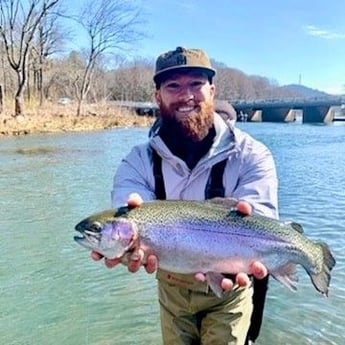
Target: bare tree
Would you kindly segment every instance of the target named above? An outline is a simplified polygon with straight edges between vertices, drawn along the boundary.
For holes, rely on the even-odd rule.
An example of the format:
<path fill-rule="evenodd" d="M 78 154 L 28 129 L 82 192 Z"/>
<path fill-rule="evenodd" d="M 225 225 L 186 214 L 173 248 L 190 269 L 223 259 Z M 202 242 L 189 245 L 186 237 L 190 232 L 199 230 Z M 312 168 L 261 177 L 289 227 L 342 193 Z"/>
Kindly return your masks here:
<path fill-rule="evenodd" d="M 31 51 L 32 68 L 34 89 L 38 95 L 40 106 L 42 104 L 45 97 L 43 84 L 44 74 L 44 70 L 47 69 L 48 63 L 48 58 L 52 55 L 58 52 L 62 45 L 63 41 L 63 35 L 58 23 L 59 16 L 58 12 L 45 17 L 39 25 L 38 28 Z"/>
<path fill-rule="evenodd" d="M 140 58 L 137 58 L 133 61 L 129 62 L 125 62 L 116 70 L 111 73 L 108 84 L 111 91 L 112 99 L 120 101 L 151 101 L 153 96 L 154 84 L 152 79 L 154 67 L 154 63 L 153 61 Z"/>
<path fill-rule="evenodd" d="M 81 106 L 89 91 L 97 62 L 101 55 L 113 50 L 124 49 L 140 39 L 144 36 L 139 29 L 141 11 L 136 7 L 133 1 L 115 0 L 100 0 L 96 2 L 93 0 L 88 0 L 80 16 L 75 20 L 83 27 L 87 34 L 89 42 L 89 46 L 87 50 L 85 68 L 75 81 L 76 95 L 78 101 L 77 114 L 80 116 Z"/>
<path fill-rule="evenodd" d="M 28 60 L 34 37 L 40 25 L 44 19 L 52 10 L 56 6 L 60 0 L 31 0 L 27 2 L 16 0 L 0 0 L 0 35 L 4 43 L 6 53 L 8 61 L 11 67 L 15 71 L 17 78 L 17 90 L 15 94 L 15 115 L 23 114 L 23 96 L 26 84 Z"/>

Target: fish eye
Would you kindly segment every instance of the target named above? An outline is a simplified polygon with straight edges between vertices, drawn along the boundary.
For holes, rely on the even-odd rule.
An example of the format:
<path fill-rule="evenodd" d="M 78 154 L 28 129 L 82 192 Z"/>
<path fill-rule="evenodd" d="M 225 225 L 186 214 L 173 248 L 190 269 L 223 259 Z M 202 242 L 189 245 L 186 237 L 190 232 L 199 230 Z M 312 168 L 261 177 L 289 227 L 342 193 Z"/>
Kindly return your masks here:
<path fill-rule="evenodd" d="M 102 230 L 102 224 L 99 222 L 95 221 L 91 226 L 92 227 L 90 227 L 92 231 L 97 232 L 101 232 Z"/>

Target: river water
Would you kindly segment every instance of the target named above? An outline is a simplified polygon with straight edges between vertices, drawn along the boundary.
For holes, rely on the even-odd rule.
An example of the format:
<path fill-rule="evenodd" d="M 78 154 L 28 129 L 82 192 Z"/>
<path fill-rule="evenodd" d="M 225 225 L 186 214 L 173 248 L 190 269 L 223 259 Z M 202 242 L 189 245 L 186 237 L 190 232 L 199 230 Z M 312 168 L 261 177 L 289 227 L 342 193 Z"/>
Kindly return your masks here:
<path fill-rule="evenodd" d="M 136 143 L 145 141 L 148 129 L 117 129 L 101 132 L 37 135 L 0 139 L 0 280 L 0 344 L 15 345 L 43 344 L 48 345 L 94 345 L 161 344 L 155 278 L 144 273 L 129 274 L 124 267 L 110 270 L 103 265 L 89 259 L 89 253 L 73 241 L 73 228 L 76 223 L 89 214 L 109 207 L 112 176 L 123 155 Z M 345 124 L 319 125 L 252 123 L 239 123 L 240 127 L 268 145 L 275 156 L 280 182 L 280 211 L 282 219 L 299 221 L 304 226 L 306 234 L 313 239 L 322 239 L 329 244 L 337 260 L 337 265 L 333 271 L 329 297 L 325 298 L 316 292 L 304 270 L 299 268 L 298 291 L 294 293 L 272 279 L 259 344 L 311 344 L 316 345 L 343 344 L 345 335 L 345 255 Z"/>

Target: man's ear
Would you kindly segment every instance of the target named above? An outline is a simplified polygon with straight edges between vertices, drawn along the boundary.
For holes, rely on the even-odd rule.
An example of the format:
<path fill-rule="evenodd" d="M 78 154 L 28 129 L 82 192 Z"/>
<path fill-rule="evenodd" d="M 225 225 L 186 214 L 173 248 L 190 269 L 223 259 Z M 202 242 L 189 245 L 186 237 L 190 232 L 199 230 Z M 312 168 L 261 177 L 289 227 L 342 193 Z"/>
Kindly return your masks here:
<path fill-rule="evenodd" d="M 156 90 L 154 94 L 154 97 L 157 105 L 160 106 L 161 104 L 161 96 L 159 90 Z"/>
<path fill-rule="evenodd" d="M 216 86 L 213 84 L 211 84 L 210 89 L 211 98 L 214 99 L 216 92 Z"/>

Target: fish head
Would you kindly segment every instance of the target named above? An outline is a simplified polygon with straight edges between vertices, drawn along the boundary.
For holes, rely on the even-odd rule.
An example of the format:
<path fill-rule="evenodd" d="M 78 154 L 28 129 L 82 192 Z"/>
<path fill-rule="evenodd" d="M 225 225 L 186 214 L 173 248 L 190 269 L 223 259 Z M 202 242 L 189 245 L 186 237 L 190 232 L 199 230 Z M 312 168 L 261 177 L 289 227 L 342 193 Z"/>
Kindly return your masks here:
<path fill-rule="evenodd" d="M 93 215 L 83 220 L 75 226 L 75 230 L 81 233 L 73 239 L 85 248 L 95 251 L 110 259 L 120 258 L 126 254 L 132 247 L 136 238 L 136 227 L 132 222 L 124 217 L 118 217 L 115 209 Z"/>

